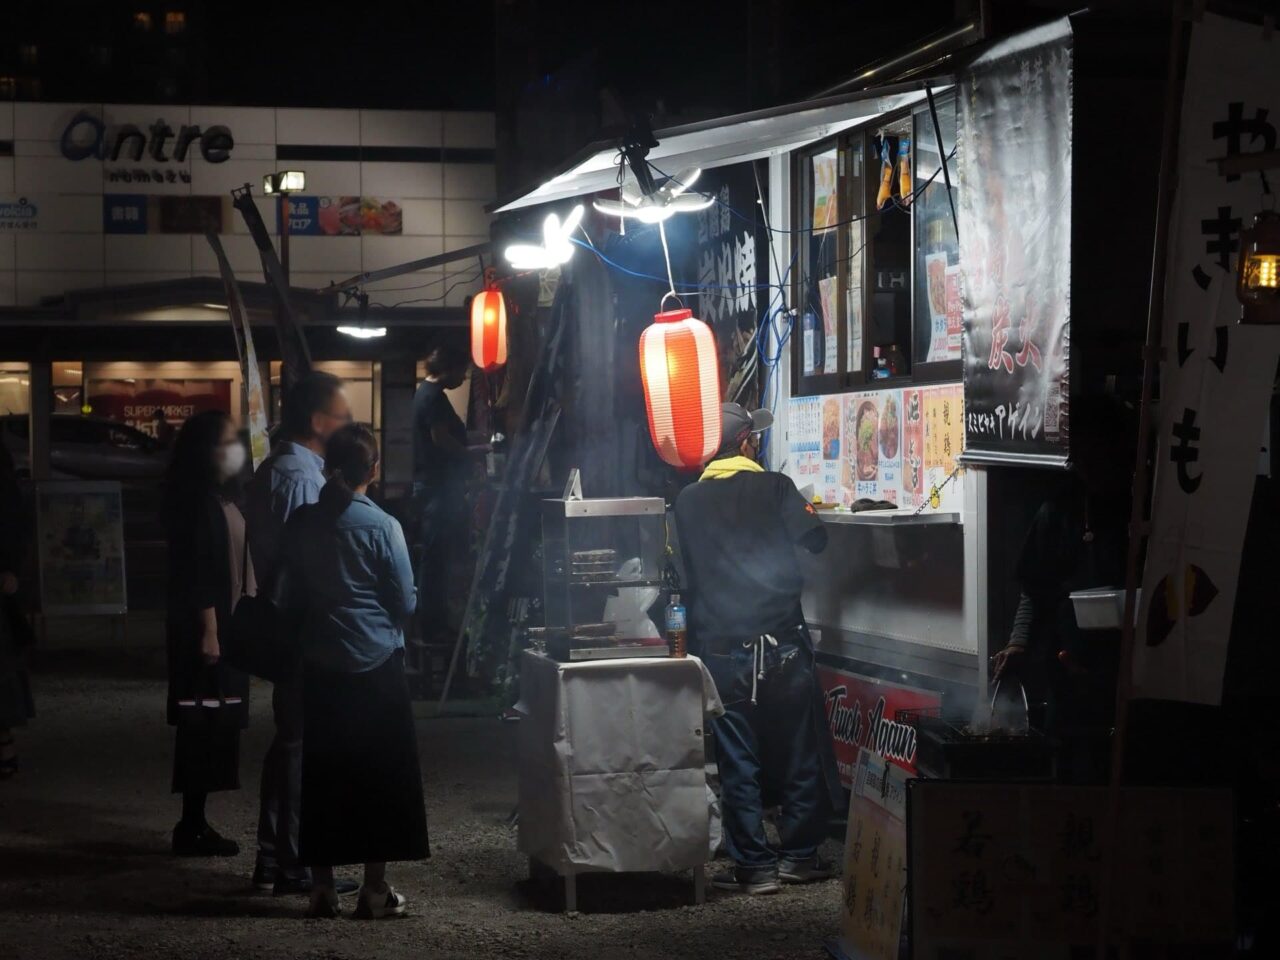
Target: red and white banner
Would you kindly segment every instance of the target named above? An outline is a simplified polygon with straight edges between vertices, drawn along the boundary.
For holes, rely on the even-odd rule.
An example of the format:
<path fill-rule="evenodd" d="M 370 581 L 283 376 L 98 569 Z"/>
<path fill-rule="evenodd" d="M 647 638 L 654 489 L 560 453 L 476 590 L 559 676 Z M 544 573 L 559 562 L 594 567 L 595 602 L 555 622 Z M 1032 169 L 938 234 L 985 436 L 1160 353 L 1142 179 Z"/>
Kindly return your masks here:
<path fill-rule="evenodd" d="M 823 693 L 826 716 L 832 735 L 839 774 L 843 785 L 851 788 L 860 749 L 864 748 L 876 755 L 889 760 L 914 775 L 917 742 L 915 726 L 898 720 L 898 712 L 905 710 L 937 711 L 941 704 L 941 695 L 935 692 L 894 684 L 819 663 L 815 668 Z"/>
<path fill-rule="evenodd" d="M 1266 38 L 1262 27 L 1207 14 L 1192 27 L 1181 116 L 1177 172 L 1178 190 L 1172 217 L 1165 294 L 1158 444 L 1152 518 L 1133 661 L 1135 696 L 1213 704 L 1220 702 L 1241 554 L 1280 345 L 1280 328 L 1239 325 L 1241 310 L 1234 291 L 1241 227 L 1250 225 L 1263 202 L 1263 182 L 1257 171 L 1233 176 L 1221 174 L 1214 159 L 1275 150 L 1280 119 L 1280 71 L 1275 70 L 1278 42 Z"/>

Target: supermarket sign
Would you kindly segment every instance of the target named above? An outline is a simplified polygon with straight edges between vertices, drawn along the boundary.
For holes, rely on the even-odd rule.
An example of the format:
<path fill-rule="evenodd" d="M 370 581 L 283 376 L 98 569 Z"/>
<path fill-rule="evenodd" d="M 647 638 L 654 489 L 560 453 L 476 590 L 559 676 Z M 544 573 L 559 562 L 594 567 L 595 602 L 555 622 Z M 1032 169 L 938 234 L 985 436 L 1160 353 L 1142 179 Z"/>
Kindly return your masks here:
<path fill-rule="evenodd" d="M 935 692 L 891 683 L 819 663 L 815 669 L 822 690 L 826 717 L 832 735 L 836 759 L 842 784 L 851 788 L 860 748 L 895 764 L 914 776 L 917 742 L 915 726 L 898 720 L 899 711 L 910 710 L 936 711 L 941 706 L 941 695 Z"/>

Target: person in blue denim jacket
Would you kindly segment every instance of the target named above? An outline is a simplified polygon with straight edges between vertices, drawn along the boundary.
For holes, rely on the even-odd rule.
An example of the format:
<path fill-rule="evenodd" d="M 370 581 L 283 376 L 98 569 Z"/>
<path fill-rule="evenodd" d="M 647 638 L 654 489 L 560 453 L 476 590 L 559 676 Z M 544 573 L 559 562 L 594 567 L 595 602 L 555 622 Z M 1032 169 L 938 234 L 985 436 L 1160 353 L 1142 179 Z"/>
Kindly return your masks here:
<path fill-rule="evenodd" d="M 373 919 L 404 914 L 406 899 L 385 882 L 386 862 L 429 857 L 424 801 L 415 729 L 403 664 L 404 630 L 416 607 L 416 590 L 408 550 L 400 524 L 371 501 L 366 492 L 379 467 L 377 442 L 368 427 L 352 424 L 331 435 L 324 460 L 328 479 L 316 504 L 300 507 L 285 528 L 281 553 L 283 564 L 276 597 L 284 618 L 297 633 L 301 655 L 304 729 L 299 845 L 301 863 L 313 870 L 311 916 L 332 917 L 340 913 L 332 866 L 362 863 L 365 871 L 355 916 Z"/>

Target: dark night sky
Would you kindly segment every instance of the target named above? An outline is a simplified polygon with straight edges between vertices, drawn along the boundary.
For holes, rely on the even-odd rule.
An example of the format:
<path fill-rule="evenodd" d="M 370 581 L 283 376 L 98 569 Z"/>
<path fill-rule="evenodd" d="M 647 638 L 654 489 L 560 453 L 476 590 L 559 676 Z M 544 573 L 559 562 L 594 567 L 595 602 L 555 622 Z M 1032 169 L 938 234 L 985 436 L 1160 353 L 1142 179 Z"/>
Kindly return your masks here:
<path fill-rule="evenodd" d="M 136 41 L 127 28 L 135 11 L 148 10 L 159 25 L 166 10 L 185 9 L 190 23 L 191 60 L 205 62 L 206 86 L 174 99 L 262 105 L 492 108 L 522 84 L 582 58 L 593 58 L 596 78 L 623 93 L 684 104 L 737 100 L 772 101 L 774 90 L 798 95 L 844 77 L 858 67 L 952 22 L 957 0 L 872 3 L 868 0 L 804 3 L 775 0 L 689 0 L 683 3 L 606 0 L 472 0 L 443 3 L 375 0 L 307 4 L 259 0 L 105 0 L 75 3 L 58 0 L 10 0 L 0 11 L 0 72 L 22 42 L 39 40 L 45 99 L 125 99 L 105 95 L 133 66 L 118 49 Z M 118 50 L 107 72 L 95 80 L 85 64 L 92 43 L 113 42 Z M 149 99 L 144 83 L 131 99 Z"/>

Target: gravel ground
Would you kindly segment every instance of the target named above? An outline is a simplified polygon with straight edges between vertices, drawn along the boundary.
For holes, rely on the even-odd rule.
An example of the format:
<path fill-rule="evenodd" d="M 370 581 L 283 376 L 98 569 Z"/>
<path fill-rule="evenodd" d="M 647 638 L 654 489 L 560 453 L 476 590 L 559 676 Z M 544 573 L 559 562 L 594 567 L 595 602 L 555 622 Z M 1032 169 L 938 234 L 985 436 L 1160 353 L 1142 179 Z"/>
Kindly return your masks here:
<path fill-rule="evenodd" d="M 38 718 L 18 734 L 23 770 L 0 789 L 0 952 L 17 960 L 144 956 L 149 960 L 238 956 L 332 958 L 596 956 L 753 958 L 821 957 L 823 940 L 836 930 L 839 883 L 786 889 L 781 896 L 759 898 L 715 895 L 702 907 L 690 907 L 691 880 L 678 876 L 589 876 L 579 880 L 580 915 L 558 914 L 558 892 L 526 882 L 527 867 L 505 822 L 515 803 L 514 728 L 489 719 L 420 720 L 419 731 L 434 859 L 422 864 L 392 864 L 388 877 L 409 898 L 410 917 L 378 924 L 304 919 L 305 899 L 255 894 L 247 882 L 252 869 L 258 781 L 270 730 L 268 688 L 255 686 L 252 723 L 242 743 L 242 791 L 210 797 L 209 819 L 242 846 L 239 857 L 219 860 L 176 860 L 166 853 L 178 803 L 168 792 L 173 732 L 165 725 L 161 654 L 153 648 L 124 655 L 118 651 L 47 652 L 35 666 Z"/>

